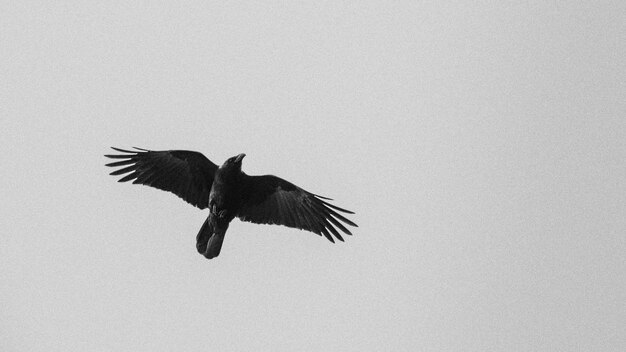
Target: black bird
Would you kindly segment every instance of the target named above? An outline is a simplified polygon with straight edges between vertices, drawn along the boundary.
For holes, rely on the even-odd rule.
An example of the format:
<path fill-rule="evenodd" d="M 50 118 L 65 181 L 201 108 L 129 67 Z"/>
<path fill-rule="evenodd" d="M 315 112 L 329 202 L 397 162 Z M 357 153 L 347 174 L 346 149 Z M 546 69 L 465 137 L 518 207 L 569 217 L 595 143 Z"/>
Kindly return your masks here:
<path fill-rule="evenodd" d="M 199 152 L 182 150 L 154 151 L 138 148 L 134 151 L 111 147 L 122 154 L 105 155 L 106 157 L 120 160 L 105 165 L 112 167 L 123 167 L 110 173 L 112 175 L 125 175 L 119 182 L 133 181 L 134 184 L 143 184 L 173 193 L 189 203 L 201 209 L 209 208 L 210 212 L 196 237 L 196 246 L 199 253 L 210 259 L 218 256 L 230 222 L 236 217 L 243 221 L 261 224 L 277 224 L 309 231 L 324 236 L 334 244 L 333 236 L 343 242 L 343 239 L 337 228 L 346 234 L 353 235 L 343 224 L 358 226 L 338 212 L 353 214 L 355 213 L 328 203 L 331 199 L 311 193 L 283 179 L 272 175 L 249 176 L 240 170 L 245 153 L 227 159 L 220 168 Z"/>

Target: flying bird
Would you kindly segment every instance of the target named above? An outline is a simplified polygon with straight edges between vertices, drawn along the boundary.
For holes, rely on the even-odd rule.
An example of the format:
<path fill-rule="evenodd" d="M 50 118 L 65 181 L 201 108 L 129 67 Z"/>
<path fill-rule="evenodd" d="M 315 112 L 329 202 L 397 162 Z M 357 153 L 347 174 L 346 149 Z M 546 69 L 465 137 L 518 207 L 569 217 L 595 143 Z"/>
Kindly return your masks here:
<path fill-rule="evenodd" d="M 109 175 L 124 175 L 118 182 L 133 181 L 132 184 L 142 184 L 173 193 L 195 207 L 202 209 L 209 209 L 209 214 L 196 236 L 196 247 L 199 253 L 209 260 L 219 255 L 225 235 L 231 221 L 236 217 L 243 221 L 261 224 L 277 224 L 312 232 L 325 237 L 334 244 L 334 238 L 344 241 L 340 231 L 348 235 L 353 235 L 344 225 L 358 226 L 339 213 L 355 214 L 350 211 L 336 206 L 329 203 L 332 199 L 313 194 L 283 179 L 272 175 L 250 176 L 241 171 L 241 166 L 245 153 L 229 158 L 219 167 L 199 152 L 182 150 L 155 151 L 133 147 L 137 150 L 127 150 L 110 147 L 121 154 L 110 154 L 105 157 L 120 160 L 106 164 L 108 167 L 120 167 Z"/>

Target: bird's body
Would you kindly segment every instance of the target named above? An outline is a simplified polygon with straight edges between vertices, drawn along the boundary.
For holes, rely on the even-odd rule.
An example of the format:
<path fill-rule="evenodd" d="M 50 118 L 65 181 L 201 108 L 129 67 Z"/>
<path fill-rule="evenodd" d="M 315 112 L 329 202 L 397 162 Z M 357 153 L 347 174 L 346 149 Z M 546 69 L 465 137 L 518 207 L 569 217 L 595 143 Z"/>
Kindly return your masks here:
<path fill-rule="evenodd" d="M 246 154 L 240 154 L 226 160 L 219 168 L 203 155 L 197 152 L 179 150 L 161 151 L 152 151 L 136 148 L 137 152 L 113 148 L 115 150 L 125 154 L 105 155 L 110 158 L 123 160 L 107 164 L 112 167 L 126 166 L 111 173 L 112 176 L 130 173 L 118 181 L 122 182 L 129 181 L 150 186 L 174 193 L 189 203 L 201 209 L 209 208 L 209 213 L 196 238 L 196 249 L 207 258 L 211 259 L 219 255 L 226 232 L 231 221 L 237 216 L 244 221 L 263 224 L 278 224 L 310 231 L 324 236 L 333 243 L 333 236 L 343 242 L 343 239 L 335 227 L 347 234 L 352 235 L 341 222 L 353 226 L 357 225 L 336 212 L 353 213 L 347 210 L 332 205 L 325 201 L 330 199 L 310 193 L 278 177 L 270 175 L 258 176 L 249 176 L 241 171 L 241 163 Z"/>
<path fill-rule="evenodd" d="M 244 181 L 245 174 L 242 173 L 240 167 L 240 160 L 238 168 L 236 163 L 232 163 L 227 160 L 216 172 L 213 181 L 209 197 L 209 208 L 219 213 L 226 212 L 232 219 L 241 205 L 242 201 L 242 192 L 244 185 Z M 240 154 L 237 158 L 243 158 L 244 154 Z"/>

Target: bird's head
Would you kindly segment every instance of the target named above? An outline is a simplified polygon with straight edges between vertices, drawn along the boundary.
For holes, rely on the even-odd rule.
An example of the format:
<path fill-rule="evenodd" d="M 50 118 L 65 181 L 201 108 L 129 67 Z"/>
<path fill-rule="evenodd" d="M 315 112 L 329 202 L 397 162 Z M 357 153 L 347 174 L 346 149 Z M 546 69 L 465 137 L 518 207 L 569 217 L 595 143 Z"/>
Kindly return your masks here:
<path fill-rule="evenodd" d="M 229 158 L 224 162 L 220 168 L 223 169 L 241 170 L 242 161 L 243 159 L 246 155 L 243 153 L 240 154 Z"/>

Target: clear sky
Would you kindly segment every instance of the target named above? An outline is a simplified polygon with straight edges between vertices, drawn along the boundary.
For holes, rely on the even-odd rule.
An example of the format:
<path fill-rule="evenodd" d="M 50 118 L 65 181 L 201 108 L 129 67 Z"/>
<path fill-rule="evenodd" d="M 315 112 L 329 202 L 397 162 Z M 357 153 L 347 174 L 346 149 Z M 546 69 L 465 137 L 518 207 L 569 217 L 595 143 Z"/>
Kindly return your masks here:
<path fill-rule="evenodd" d="M 626 67 L 626 1 L 543 1 L 463 3 L 406 1 L 390 2 L 138 2 L 118 1 L 65 3 L 8 1 L 0 3 L 0 107 L 1 125 L 0 350 L 12 351 L 626 351 Z M 343 243 L 333 244 L 313 234 L 280 226 L 265 226 L 232 221 L 220 256 L 210 262 L 195 252 L 195 236 L 207 215 L 171 194 L 143 186 L 117 183 L 104 166 L 108 146 L 198 150 L 219 165 L 230 156 L 246 152 L 243 169 L 248 174 L 275 174 L 357 213 L 351 218 L 361 226 Z"/>

